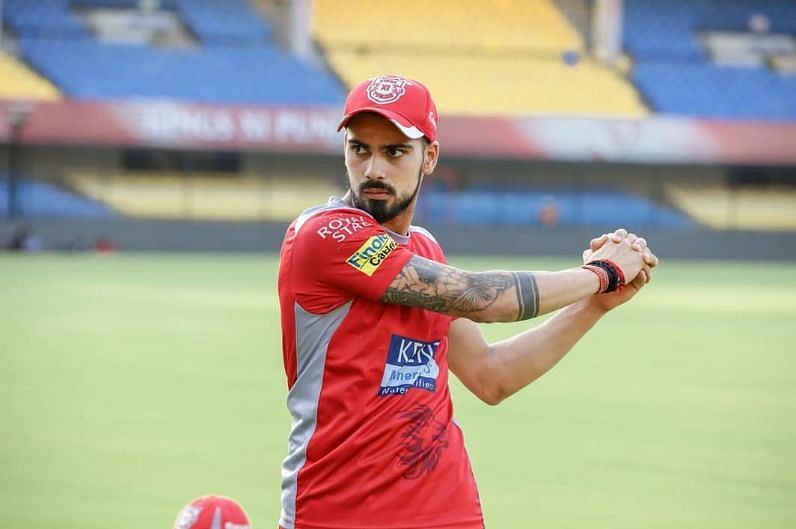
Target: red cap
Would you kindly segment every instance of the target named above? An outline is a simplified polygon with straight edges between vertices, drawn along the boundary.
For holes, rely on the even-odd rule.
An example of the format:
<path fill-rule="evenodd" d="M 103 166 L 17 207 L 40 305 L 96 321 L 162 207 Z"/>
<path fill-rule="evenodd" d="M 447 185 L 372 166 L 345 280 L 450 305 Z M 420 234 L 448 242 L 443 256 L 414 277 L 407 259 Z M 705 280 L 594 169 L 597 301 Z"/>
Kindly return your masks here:
<path fill-rule="evenodd" d="M 250 524 L 246 514 L 238 503 L 231 499 L 221 496 L 208 495 L 197 498 L 182 509 L 174 523 L 173 529 L 250 529 Z"/>
<path fill-rule="evenodd" d="M 387 118 L 405 135 L 413 140 L 424 136 L 430 141 L 436 140 L 438 116 L 435 105 L 428 90 L 422 83 L 396 75 L 385 75 L 366 80 L 354 87 L 347 97 L 344 108 L 344 116 L 340 122 L 337 131 L 341 130 L 354 115 L 364 112 L 374 112 Z"/>

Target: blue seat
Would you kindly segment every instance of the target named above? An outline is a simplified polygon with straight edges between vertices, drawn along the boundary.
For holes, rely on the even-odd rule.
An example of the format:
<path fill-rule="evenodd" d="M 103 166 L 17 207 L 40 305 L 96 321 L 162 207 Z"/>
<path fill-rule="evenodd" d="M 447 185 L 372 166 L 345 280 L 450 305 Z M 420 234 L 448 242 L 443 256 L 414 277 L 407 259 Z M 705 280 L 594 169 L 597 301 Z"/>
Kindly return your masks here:
<path fill-rule="evenodd" d="M 434 188 L 425 189 L 419 200 L 417 211 L 419 221 L 444 224 L 511 226 L 539 226 L 542 208 L 548 204 L 554 204 L 558 218 L 557 225 L 563 227 L 588 226 L 606 228 L 612 228 L 621 225 L 636 229 L 656 227 L 681 228 L 693 227 L 693 223 L 687 216 L 668 207 L 658 205 L 644 198 L 619 191 L 590 191 L 536 188 L 504 189 L 481 186 L 458 192 L 447 192 Z"/>
<path fill-rule="evenodd" d="M 17 193 L 19 212 L 27 216 L 38 217 L 72 217 L 99 218 L 113 216 L 115 213 L 105 205 L 85 197 L 43 182 L 32 180 L 24 179 L 19 182 Z M 0 174 L 0 212 L 7 215 L 8 209 L 7 175 Z"/>
<path fill-rule="evenodd" d="M 722 67 L 707 63 L 651 62 L 640 62 L 634 67 L 631 78 L 650 105 L 659 112 L 716 118 L 737 119 L 796 120 L 796 79 L 761 68 Z"/>
<path fill-rule="evenodd" d="M 167 98 L 203 102 L 246 104 L 303 105 L 338 105 L 344 100 L 343 88 L 332 75 L 321 69 L 304 63 L 268 44 L 244 47 L 232 46 L 216 46 L 205 49 L 166 49 L 124 44 L 104 44 L 90 39 L 72 40 L 32 38 L 20 39 L 22 54 L 29 63 L 72 97 L 79 99 Z"/>

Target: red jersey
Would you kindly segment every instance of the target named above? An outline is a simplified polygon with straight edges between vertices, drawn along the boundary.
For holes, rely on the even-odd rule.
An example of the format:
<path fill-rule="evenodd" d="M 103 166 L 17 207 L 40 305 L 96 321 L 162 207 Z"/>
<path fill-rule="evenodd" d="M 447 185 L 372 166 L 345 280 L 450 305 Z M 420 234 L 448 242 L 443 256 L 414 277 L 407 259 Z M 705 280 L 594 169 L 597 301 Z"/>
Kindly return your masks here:
<path fill-rule="evenodd" d="M 460 428 L 454 423 L 446 356 L 451 317 L 422 309 L 382 303 L 380 297 L 413 254 L 445 263 L 443 252 L 432 236 L 422 228 L 412 227 L 407 237 L 388 232 L 367 213 L 333 198 L 327 205 L 307 210 L 289 226 L 281 251 L 278 283 L 282 326 L 283 355 L 289 390 L 287 404 L 292 417 L 288 455 L 282 465 L 282 509 L 280 525 L 286 529 L 483 529 L 483 522 L 479 498 Z"/>

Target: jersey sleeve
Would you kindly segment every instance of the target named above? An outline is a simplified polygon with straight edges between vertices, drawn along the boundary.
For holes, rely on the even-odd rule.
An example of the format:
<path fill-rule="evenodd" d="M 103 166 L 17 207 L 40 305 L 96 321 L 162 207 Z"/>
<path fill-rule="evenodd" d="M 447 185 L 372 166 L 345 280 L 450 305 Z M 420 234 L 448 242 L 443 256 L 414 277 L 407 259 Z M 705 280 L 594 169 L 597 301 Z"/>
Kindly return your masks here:
<path fill-rule="evenodd" d="M 296 234 L 293 253 L 293 272 L 296 279 L 296 299 L 305 310 L 322 313 L 335 308 L 353 297 L 361 297 L 375 301 L 381 298 L 389 285 L 413 254 L 405 246 L 397 244 L 384 229 L 373 219 L 353 210 L 336 210 L 314 216 L 300 227 Z"/>

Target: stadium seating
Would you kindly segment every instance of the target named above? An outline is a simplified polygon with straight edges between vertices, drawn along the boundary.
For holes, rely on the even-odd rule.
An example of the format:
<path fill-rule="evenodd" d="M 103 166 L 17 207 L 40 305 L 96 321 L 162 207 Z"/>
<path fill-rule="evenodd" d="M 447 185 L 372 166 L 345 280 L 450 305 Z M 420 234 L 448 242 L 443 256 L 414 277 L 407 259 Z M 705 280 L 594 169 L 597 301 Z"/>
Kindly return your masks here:
<path fill-rule="evenodd" d="M 205 45 L 222 44 L 263 43 L 271 38 L 270 28 L 245 5 L 244 0 L 226 0 L 222 3 L 215 0 L 178 0 L 179 9 L 184 20 L 194 33 Z"/>
<path fill-rule="evenodd" d="M 69 10 L 70 6 L 93 7 L 134 7 L 134 0 L 38 0 L 34 2 L 11 0 L 4 4 L 4 18 L 18 34 L 22 56 L 31 66 L 50 80 L 68 96 L 79 99 L 150 98 L 169 98 L 200 102 L 287 105 L 339 105 L 344 97 L 343 87 L 326 71 L 280 51 L 272 41 L 269 27 L 241 0 L 173 0 L 164 3 L 164 7 L 174 9 L 204 46 L 197 48 L 165 48 L 137 45 L 103 43 L 89 36 L 80 19 Z"/>
<path fill-rule="evenodd" d="M 796 76 L 787 77 L 763 68 L 722 67 L 710 64 L 696 64 L 645 62 L 636 65 L 631 77 L 652 106 L 659 111 L 719 118 L 735 118 L 775 120 L 796 119 Z"/>
<path fill-rule="evenodd" d="M 566 50 L 583 50 L 583 41 L 550 0 L 483 2 L 479 0 L 404 0 L 399 7 L 382 5 L 376 6 L 369 0 L 349 0 L 345 2 L 345 9 L 341 9 L 338 0 L 315 0 L 314 5 L 313 33 L 326 49 L 345 48 L 365 48 L 372 51 L 382 49 L 411 49 L 413 54 L 443 49 L 450 51 L 480 52 L 484 50 L 498 52 L 513 51 L 562 53 Z M 389 24 L 385 25 L 384 10 L 389 10 Z"/>
<path fill-rule="evenodd" d="M 17 194 L 20 213 L 31 217 L 76 217 L 95 218 L 113 216 L 113 211 L 109 207 L 61 188 L 37 180 L 23 179 L 18 183 Z M 0 216 L 8 213 L 8 179 L 7 175 L 0 173 Z"/>
<path fill-rule="evenodd" d="M 56 100 L 60 98 L 60 92 L 49 82 L 12 57 L 0 52 L 0 95 L 0 99 L 24 99 L 47 100 Z"/>
<path fill-rule="evenodd" d="M 436 102 L 440 113 L 499 114 L 567 114 L 571 113 L 620 116 L 639 116 L 647 113 L 632 84 L 613 71 L 597 64 L 583 54 L 584 41 L 550 0 L 529 2 L 509 1 L 484 3 L 473 0 L 408 1 L 391 12 L 389 28 L 384 26 L 382 9 L 365 0 L 347 1 L 345 10 L 332 0 L 319 0 L 315 3 L 314 34 L 324 49 L 330 65 L 348 86 L 367 78 L 382 74 L 399 73 L 422 80 L 435 94 Z"/>
<path fill-rule="evenodd" d="M 84 25 L 77 16 L 70 12 L 68 0 L 3 0 L 3 19 L 7 25 L 20 35 L 58 37 L 86 37 L 88 34 Z"/>
<path fill-rule="evenodd" d="M 796 3 L 786 0 L 703 0 L 695 3 L 695 28 L 700 29 L 705 29 L 731 31 L 749 31 L 750 18 L 754 15 L 763 15 L 770 25 L 770 31 L 776 33 L 796 33 Z"/>
<path fill-rule="evenodd" d="M 168 219 L 186 218 L 208 220 L 229 220 L 246 221 L 269 220 L 286 222 L 292 220 L 303 209 L 326 201 L 332 195 L 338 195 L 342 192 L 331 180 L 284 178 L 266 178 L 250 176 L 234 177 L 204 173 L 189 176 L 166 173 L 128 173 L 110 175 L 106 174 L 76 173 L 69 174 L 67 179 L 74 188 L 100 202 L 107 204 L 120 213 L 132 217 Z"/>
<path fill-rule="evenodd" d="M 774 188 L 764 188 L 750 187 L 732 188 L 722 185 L 703 186 L 695 185 L 672 185 L 667 187 L 667 195 L 677 206 L 704 225 L 714 229 L 773 230 L 796 231 L 796 190 L 784 187 Z"/>
<path fill-rule="evenodd" d="M 100 99 L 142 97 L 151 98 L 170 98 L 206 102 L 323 105 L 339 104 L 343 98 L 342 90 L 337 81 L 324 72 L 297 60 L 268 45 L 240 47 L 214 46 L 203 50 L 183 49 L 163 49 L 121 44 L 104 44 L 88 39 L 69 41 L 57 39 L 23 38 L 20 43 L 24 55 L 31 64 L 73 97 L 80 99 Z M 209 78 L 224 82 L 208 82 Z"/>
<path fill-rule="evenodd" d="M 139 0 L 69 0 L 69 4 L 74 7 L 117 8 L 129 8 L 127 9 L 137 8 L 139 4 Z M 174 10 L 178 10 L 178 0 L 157 0 L 161 9 Z"/>
<path fill-rule="evenodd" d="M 631 77 L 645 100 L 654 110 L 664 113 L 693 115 L 703 117 L 738 119 L 795 120 L 796 116 L 796 76 L 787 76 L 763 66 L 732 67 L 712 64 L 697 42 L 698 31 L 749 31 L 749 19 L 754 15 L 762 15 L 769 21 L 771 31 L 796 33 L 796 3 L 776 0 L 705 0 L 698 2 L 687 0 L 634 0 L 625 4 L 624 45 L 635 61 Z"/>
<path fill-rule="evenodd" d="M 625 47 L 636 60 L 658 60 L 662 59 L 686 61 L 699 61 L 705 57 L 697 41 L 694 31 L 696 23 L 696 9 L 692 0 L 669 0 L 662 2 L 655 0 L 633 0 L 625 3 L 623 36 Z"/>
<path fill-rule="evenodd" d="M 527 189 L 470 189 L 454 193 L 448 193 L 432 187 L 423 191 L 418 203 L 417 214 L 421 222 L 470 225 L 541 225 L 542 208 L 548 206 L 554 207 L 557 213 L 556 225 L 561 227 L 584 226 L 610 226 L 621 225 L 633 228 L 667 228 L 678 229 L 694 226 L 693 222 L 685 215 L 671 208 L 658 205 L 644 198 L 619 191 L 600 191 L 534 188 Z"/>
<path fill-rule="evenodd" d="M 483 56 L 479 55 L 462 55 L 453 60 L 449 56 L 431 54 L 413 55 L 398 51 L 390 53 L 362 54 L 355 51 L 330 51 L 326 57 L 348 86 L 380 74 L 398 72 L 425 82 L 434 95 L 440 113 L 494 114 L 537 113 L 643 116 L 646 111 L 636 92 L 628 82 L 613 71 L 603 67 L 586 58 L 571 66 L 560 61 L 528 57 L 519 59 L 512 55 Z"/>

